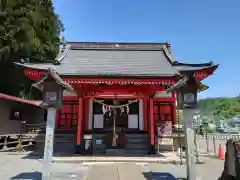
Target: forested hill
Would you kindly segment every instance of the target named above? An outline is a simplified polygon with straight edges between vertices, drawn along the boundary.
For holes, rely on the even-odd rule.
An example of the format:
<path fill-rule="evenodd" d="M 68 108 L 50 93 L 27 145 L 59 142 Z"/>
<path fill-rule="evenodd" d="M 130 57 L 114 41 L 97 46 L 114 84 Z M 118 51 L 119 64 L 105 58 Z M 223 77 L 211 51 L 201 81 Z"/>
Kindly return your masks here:
<path fill-rule="evenodd" d="M 212 114 L 216 117 L 221 117 L 221 116 L 228 119 L 229 118 L 239 115 L 240 115 L 240 97 L 238 96 L 239 97 L 229 98 L 208 98 L 199 100 L 200 107 L 202 115 L 203 114 Z"/>

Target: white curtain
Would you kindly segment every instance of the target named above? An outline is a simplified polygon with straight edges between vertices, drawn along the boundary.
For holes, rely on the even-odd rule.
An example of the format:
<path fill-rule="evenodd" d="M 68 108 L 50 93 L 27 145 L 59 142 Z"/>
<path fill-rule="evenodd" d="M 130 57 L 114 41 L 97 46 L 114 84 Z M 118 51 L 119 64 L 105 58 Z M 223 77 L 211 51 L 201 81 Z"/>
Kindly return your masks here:
<path fill-rule="evenodd" d="M 94 117 L 94 128 L 103 128 L 104 124 L 104 119 L 103 114 L 95 114 Z"/>
<path fill-rule="evenodd" d="M 137 129 L 138 127 L 138 115 L 136 114 L 129 114 L 128 117 L 128 128 L 131 129 Z"/>
<path fill-rule="evenodd" d="M 143 130 L 144 128 L 144 124 L 143 109 L 143 101 L 141 98 L 139 101 L 139 130 Z"/>

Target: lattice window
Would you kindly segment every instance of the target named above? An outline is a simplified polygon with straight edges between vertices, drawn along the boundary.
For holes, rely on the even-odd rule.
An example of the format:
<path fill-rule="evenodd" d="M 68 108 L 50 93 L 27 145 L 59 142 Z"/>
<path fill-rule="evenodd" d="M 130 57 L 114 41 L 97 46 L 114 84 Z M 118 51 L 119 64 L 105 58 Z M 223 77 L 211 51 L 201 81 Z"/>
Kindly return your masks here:
<path fill-rule="evenodd" d="M 172 111 L 172 102 L 154 102 L 154 121 L 171 121 L 173 120 Z"/>
<path fill-rule="evenodd" d="M 77 101 L 64 101 L 63 104 L 64 107 L 61 111 L 60 109 L 58 117 L 59 119 L 58 124 L 58 128 L 76 128 L 77 126 L 78 116 L 79 106 Z"/>
<path fill-rule="evenodd" d="M 172 129 L 171 125 L 173 121 L 173 103 L 171 102 L 154 102 L 154 117 L 155 131 L 157 134 L 157 127 L 162 126 L 162 125 L 167 126 L 167 127 L 164 127 L 165 130 L 167 128 Z M 169 126 L 170 123 L 170 127 L 168 127 Z"/>

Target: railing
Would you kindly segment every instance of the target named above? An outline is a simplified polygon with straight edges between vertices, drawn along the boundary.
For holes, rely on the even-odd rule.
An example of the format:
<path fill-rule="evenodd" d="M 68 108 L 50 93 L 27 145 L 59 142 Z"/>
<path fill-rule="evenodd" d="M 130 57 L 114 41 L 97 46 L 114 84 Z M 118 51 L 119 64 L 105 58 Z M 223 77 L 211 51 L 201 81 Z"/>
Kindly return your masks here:
<path fill-rule="evenodd" d="M 44 133 L 46 129 L 46 125 L 44 124 L 25 124 L 24 129 L 23 127 L 23 132 L 26 133 Z"/>
<path fill-rule="evenodd" d="M 24 151 L 24 148 L 27 147 L 33 146 L 35 144 L 35 140 L 30 136 L 25 136 L 22 134 L 6 134 L 4 135 L 0 135 L 0 152 L 9 151 L 13 150 L 14 151 Z"/>
<path fill-rule="evenodd" d="M 229 139 L 240 140 L 240 134 L 229 134 L 213 133 L 209 133 L 205 135 L 198 135 L 199 138 L 207 138 L 205 137 L 212 139 L 227 140 Z"/>

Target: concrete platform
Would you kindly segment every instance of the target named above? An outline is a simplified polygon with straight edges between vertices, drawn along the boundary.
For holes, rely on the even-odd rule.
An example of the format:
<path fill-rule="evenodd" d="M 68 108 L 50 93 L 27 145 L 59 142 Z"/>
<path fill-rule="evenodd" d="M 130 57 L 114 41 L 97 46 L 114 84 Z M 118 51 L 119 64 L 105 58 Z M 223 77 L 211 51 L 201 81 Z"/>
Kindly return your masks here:
<path fill-rule="evenodd" d="M 74 163 L 93 162 L 119 162 L 123 163 L 126 162 L 145 163 L 180 163 L 180 159 L 176 154 L 172 153 L 164 153 L 159 156 L 158 155 L 152 156 L 143 156 L 139 157 L 127 156 L 123 157 L 125 156 L 81 156 L 63 157 L 55 157 L 53 158 L 53 162 L 63 162 Z M 186 162 L 184 158 L 183 161 L 184 164 Z"/>

